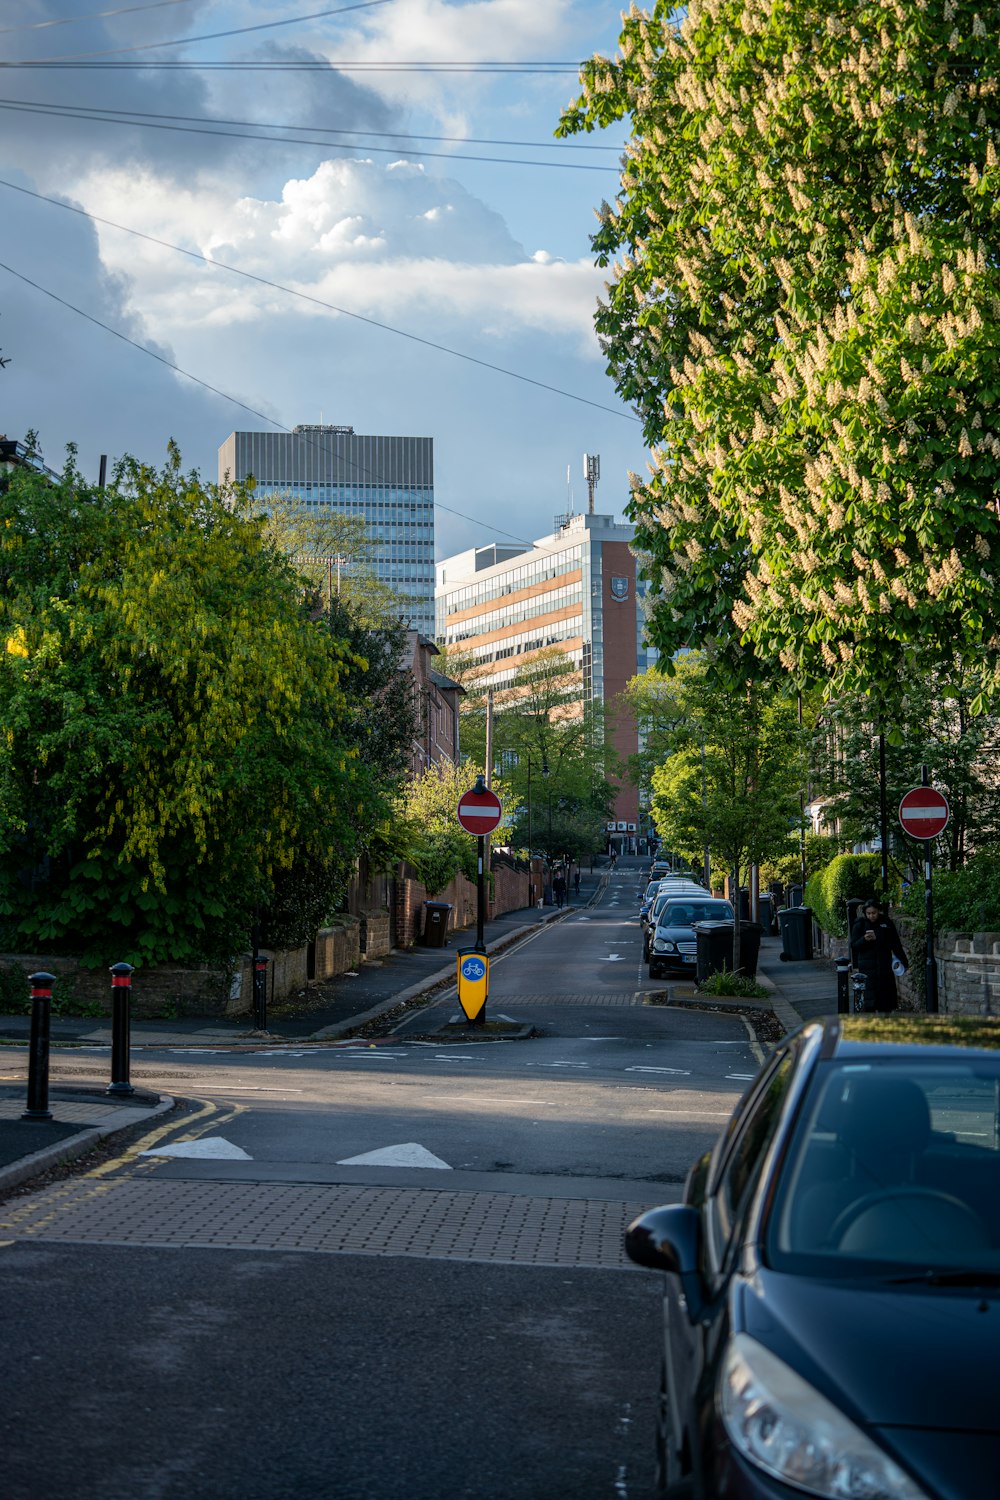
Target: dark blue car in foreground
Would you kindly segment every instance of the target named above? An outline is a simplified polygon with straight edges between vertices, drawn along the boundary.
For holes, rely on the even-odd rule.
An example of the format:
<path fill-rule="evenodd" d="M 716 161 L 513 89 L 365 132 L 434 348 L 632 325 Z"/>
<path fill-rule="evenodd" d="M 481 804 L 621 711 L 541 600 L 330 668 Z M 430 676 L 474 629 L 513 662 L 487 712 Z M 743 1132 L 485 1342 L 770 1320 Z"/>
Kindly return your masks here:
<path fill-rule="evenodd" d="M 691 1170 L 682 1204 L 651 1209 L 629 1227 L 625 1246 L 634 1262 L 665 1272 L 664 1350 L 658 1440 L 658 1474 L 663 1494 L 709 1500 L 983 1500 L 1000 1494 L 1000 1054 L 991 1024 L 902 1015 L 884 1018 L 836 1017 L 808 1024 L 781 1042 L 743 1098 L 718 1145 Z"/>

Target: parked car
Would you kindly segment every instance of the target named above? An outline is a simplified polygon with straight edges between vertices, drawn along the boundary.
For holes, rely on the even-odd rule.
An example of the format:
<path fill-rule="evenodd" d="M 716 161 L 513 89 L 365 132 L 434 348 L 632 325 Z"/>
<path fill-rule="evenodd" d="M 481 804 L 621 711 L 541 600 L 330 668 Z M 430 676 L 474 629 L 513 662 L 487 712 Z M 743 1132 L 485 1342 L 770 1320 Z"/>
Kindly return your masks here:
<path fill-rule="evenodd" d="M 640 901 L 639 916 L 640 923 L 644 921 L 659 891 L 659 880 L 653 880 L 648 883 Z"/>
<path fill-rule="evenodd" d="M 659 1491 L 696 1500 L 802 1500 L 802 1496 L 882 1500 L 981 1500 L 998 1492 L 1000 1421 L 996 1374 L 1000 1304 L 1000 1053 L 977 1045 L 975 1021 L 950 1045 L 940 1045 L 938 1017 L 897 1016 L 881 1018 L 833 1017 L 807 1024 L 780 1044 L 739 1103 L 720 1141 L 690 1172 L 681 1204 L 650 1209 L 627 1229 L 625 1250 L 635 1263 L 664 1272 L 664 1344 L 657 1441 Z"/>
<path fill-rule="evenodd" d="M 643 929 L 643 962 L 648 961 L 648 948 L 651 937 L 651 929 L 655 927 L 657 918 L 666 901 L 684 896 L 703 898 L 708 894 L 702 886 L 688 879 L 677 877 L 670 877 L 658 883 L 651 901 L 644 901 L 640 911 L 640 924 Z"/>
<path fill-rule="evenodd" d="M 649 978 L 657 978 L 663 971 L 674 970 L 695 973 L 698 941 L 693 924 L 704 921 L 734 921 L 734 910 L 728 901 L 713 897 L 697 886 L 692 892 L 669 892 L 659 907 L 654 925 L 652 921 L 646 927 L 644 939 L 644 960 L 649 966 Z"/>

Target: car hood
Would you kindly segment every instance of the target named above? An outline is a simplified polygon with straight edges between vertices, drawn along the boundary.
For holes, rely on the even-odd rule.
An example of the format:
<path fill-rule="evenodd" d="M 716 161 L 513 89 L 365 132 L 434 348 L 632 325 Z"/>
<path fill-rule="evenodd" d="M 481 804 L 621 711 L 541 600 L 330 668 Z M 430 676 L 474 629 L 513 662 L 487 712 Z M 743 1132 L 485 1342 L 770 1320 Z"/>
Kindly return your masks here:
<path fill-rule="evenodd" d="M 1000 1473 L 1000 1406 L 996 1393 L 997 1350 L 1000 1345 L 1000 1295 L 995 1288 L 985 1295 L 969 1288 L 891 1287 L 816 1279 L 759 1269 L 749 1279 L 736 1278 L 732 1311 L 734 1331 L 744 1330 L 790 1364 L 848 1414 L 870 1427 L 883 1429 L 890 1444 L 906 1455 L 923 1445 L 940 1448 L 945 1434 L 976 1434 Z M 944 1486 L 941 1494 L 964 1493 Z"/>

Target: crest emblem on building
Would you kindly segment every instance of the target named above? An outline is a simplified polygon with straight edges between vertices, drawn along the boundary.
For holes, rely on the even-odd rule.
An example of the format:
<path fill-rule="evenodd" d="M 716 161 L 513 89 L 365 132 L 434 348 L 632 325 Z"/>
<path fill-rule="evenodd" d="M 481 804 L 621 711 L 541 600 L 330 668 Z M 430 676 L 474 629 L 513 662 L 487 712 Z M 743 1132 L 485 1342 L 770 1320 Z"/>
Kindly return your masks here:
<path fill-rule="evenodd" d="M 627 599 L 629 595 L 629 578 L 626 576 L 612 576 L 610 580 L 610 589 L 612 597 L 616 600 L 623 601 Z"/>

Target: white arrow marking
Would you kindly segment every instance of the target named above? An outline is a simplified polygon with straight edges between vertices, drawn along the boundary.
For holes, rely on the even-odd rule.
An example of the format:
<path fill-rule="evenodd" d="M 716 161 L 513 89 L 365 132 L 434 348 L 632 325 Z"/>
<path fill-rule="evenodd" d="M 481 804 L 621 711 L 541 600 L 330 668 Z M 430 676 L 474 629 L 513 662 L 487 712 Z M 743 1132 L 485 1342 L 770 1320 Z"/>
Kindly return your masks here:
<path fill-rule="evenodd" d="M 337 1164 L 344 1165 L 378 1165 L 440 1169 L 451 1170 L 451 1166 L 416 1143 L 406 1143 L 377 1150 L 350 1158 L 340 1160 Z"/>
<path fill-rule="evenodd" d="M 617 952 L 604 957 L 601 961 L 613 962 L 624 961 L 624 960 Z"/>
<path fill-rule="evenodd" d="M 253 1160 L 246 1152 L 222 1137 L 209 1137 L 191 1141 L 184 1141 L 140 1152 L 140 1156 L 154 1156 L 190 1159 L 237 1160 Z"/>

